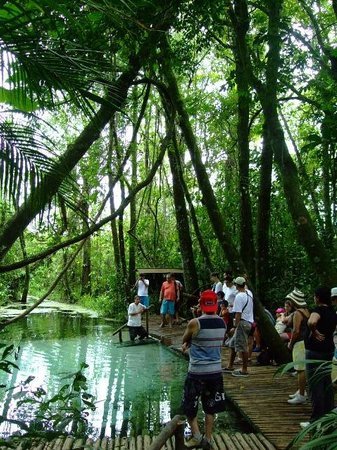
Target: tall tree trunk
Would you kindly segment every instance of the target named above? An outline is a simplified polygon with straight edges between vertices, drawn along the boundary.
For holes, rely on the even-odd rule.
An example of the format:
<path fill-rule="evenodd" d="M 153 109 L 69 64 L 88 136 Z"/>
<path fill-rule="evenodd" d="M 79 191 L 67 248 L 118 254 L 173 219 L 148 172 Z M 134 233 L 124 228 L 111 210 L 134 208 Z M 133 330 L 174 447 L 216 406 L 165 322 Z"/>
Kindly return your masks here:
<path fill-rule="evenodd" d="M 322 166 L 323 188 L 324 219 L 324 243 L 326 248 L 329 249 L 333 248 L 333 243 L 334 235 L 332 223 L 331 197 L 330 193 L 331 177 L 331 162 L 330 149 L 331 145 L 329 141 L 330 141 L 330 128 L 328 124 L 333 119 L 325 115 L 322 125 L 321 129 L 322 137 L 322 149 L 323 157 Z"/>
<path fill-rule="evenodd" d="M 131 147 L 131 188 L 133 189 L 137 182 L 137 133 L 135 129 L 136 127 L 137 116 L 138 100 L 138 94 L 137 85 L 133 89 L 133 122 L 134 126 L 132 143 L 130 143 Z M 128 236 L 129 246 L 128 283 L 129 288 L 135 284 L 136 258 L 136 242 L 133 236 L 129 232 Z M 130 203 L 130 230 L 134 230 L 136 227 L 136 196 Z M 130 290 L 131 293 L 131 287 Z"/>
<path fill-rule="evenodd" d="M 204 269 L 209 268 L 208 269 L 212 267 L 212 263 L 209 251 L 207 247 L 201 232 L 198 221 L 195 209 L 187 185 L 182 177 L 181 181 L 184 192 L 185 197 L 188 205 L 189 212 L 193 226 L 194 232 L 196 236 L 204 263 Z"/>
<path fill-rule="evenodd" d="M 306 170 L 304 163 L 303 163 L 301 154 L 297 146 L 294 138 L 291 132 L 287 122 L 281 111 L 279 112 L 282 123 L 282 125 L 285 130 L 295 152 L 298 166 L 299 175 L 302 179 L 304 181 L 305 189 L 308 193 L 310 195 L 312 206 L 315 212 L 315 219 L 319 226 L 319 230 L 322 231 L 324 230 L 324 223 L 321 217 L 317 197 L 309 176 Z"/>
<path fill-rule="evenodd" d="M 208 213 L 209 218 L 215 234 L 224 253 L 234 271 L 241 273 L 246 272 L 245 266 L 241 258 L 239 253 L 235 247 L 227 230 L 213 191 L 210 181 L 201 157 L 201 153 L 196 141 L 183 100 L 180 94 L 176 78 L 171 65 L 171 53 L 166 35 L 161 42 L 161 55 L 160 62 L 162 66 L 162 71 L 168 86 L 168 90 L 172 104 L 177 111 L 179 124 L 186 143 L 189 150 L 199 187 L 203 196 L 203 201 Z"/>
<path fill-rule="evenodd" d="M 328 252 L 325 248 L 317 233 L 315 226 L 306 208 L 301 191 L 297 168 L 288 150 L 279 118 L 277 109 L 278 103 L 277 99 L 278 71 L 280 63 L 280 47 L 281 43 L 280 30 L 280 21 L 281 11 L 283 3 L 282 0 L 276 0 L 271 4 L 270 2 L 269 17 L 269 51 L 268 66 L 266 72 L 266 87 L 262 86 L 256 79 L 255 84 L 262 105 L 265 121 L 265 127 L 268 132 L 282 183 L 289 211 L 292 217 L 293 223 L 297 232 L 299 242 L 303 246 L 314 269 L 321 283 L 329 286 L 337 283 L 337 270 L 332 263 Z"/>
<path fill-rule="evenodd" d="M 23 289 L 22 292 L 20 302 L 24 304 L 27 303 L 30 281 L 30 268 L 28 264 L 25 268 L 25 272 Z M 27 259 L 27 253 L 26 249 L 25 238 L 23 234 L 20 237 L 20 244 L 22 251 L 23 257 Z"/>
<path fill-rule="evenodd" d="M 82 259 L 81 289 L 81 295 L 91 295 L 91 237 L 89 236 L 85 241 L 83 246 Z M 84 216 L 83 223 L 83 231 L 88 230 L 88 223 L 87 219 L 89 215 L 89 205 L 86 199 L 89 196 L 90 190 L 86 179 L 84 175 L 83 180 L 83 194 L 84 200 L 81 205 L 81 208 L 85 217 Z"/>
<path fill-rule="evenodd" d="M 249 18 L 247 4 L 246 0 L 234 0 L 234 10 L 228 1 L 228 9 L 234 31 L 234 51 L 236 70 L 236 75 L 238 102 L 238 119 L 237 130 L 239 161 L 239 181 L 240 203 L 240 253 L 253 283 L 255 279 L 255 255 L 251 205 L 249 183 L 249 164 L 250 160 L 249 141 L 249 123 L 250 101 L 250 90 L 249 75 L 247 69 L 249 65 L 249 58 L 246 40 L 246 35 L 249 28 Z"/>
<path fill-rule="evenodd" d="M 64 274 L 62 281 L 63 292 L 65 301 L 69 303 L 73 303 L 75 302 L 71 287 L 71 285 L 69 277 L 69 272 L 67 269 Z M 71 258 L 70 256 L 69 258 L 69 249 L 66 248 L 62 253 L 62 261 L 63 265 L 62 269 L 63 269 L 68 266 L 68 263 Z"/>
<path fill-rule="evenodd" d="M 109 122 L 109 141 L 107 161 L 107 165 L 109 186 L 109 192 L 110 194 L 109 199 L 110 213 L 111 215 L 115 212 L 114 195 L 113 189 L 114 181 L 112 156 L 114 151 L 116 140 L 115 135 L 116 133 L 115 116 Z M 118 235 L 117 224 L 116 219 L 112 219 L 110 223 L 112 240 L 113 252 L 116 272 L 120 272 L 121 267 L 121 263 L 120 252 L 118 242 Z"/>
<path fill-rule="evenodd" d="M 180 157 L 177 146 L 177 142 L 174 142 L 173 147 L 169 147 L 168 154 L 172 176 L 173 184 L 173 192 L 177 229 L 181 253 L 182 261 L 184 272 L 184 279 L 186 290 L 187 292 L 191 293 L 198 289 L 198 282 L 197 271 L 194 258 L 192 241 L 191 236 L 187 210 L 182 183 L 183 174 L 182 173 L 179 158 Z"/>
<path fill-rule="evenodd" d="M 266 78 L 264 93 L 260 92 L 263 97 L 263 111 L 264 115 L 263 134 L 263 146 L 261 158 L 259 198 L 257 226 L 257 291 L 260 301 L 266 305 L 266 295 L 267 287 L 270 282 L 269 264 L 271 207 L 272 170 L 274 147 L 274 141 L 272 121 L 276 113 L 277 116 L 277 96 L 278 68 L 280 47 L 279 32 L 279 24 L 282 5 L 282 1 L 277 1 L 269 8 L 268 37 L 269 49 L 267 57 Z"/>

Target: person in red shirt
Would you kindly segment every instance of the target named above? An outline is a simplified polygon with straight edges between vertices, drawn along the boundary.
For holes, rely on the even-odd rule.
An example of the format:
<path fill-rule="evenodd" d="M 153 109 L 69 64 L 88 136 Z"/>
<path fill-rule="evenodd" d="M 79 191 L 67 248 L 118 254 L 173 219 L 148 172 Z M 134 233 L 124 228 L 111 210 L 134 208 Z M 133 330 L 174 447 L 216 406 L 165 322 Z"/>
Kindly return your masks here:
<path fill-rule="evenodd" d="M 175 315 L 175 303 L 179 301 L 180 294 L 179 287 L 177 283 L 170 272 L 166 277 L 166 281 L 163 282 L 161 288 L 159 297 L 159 301 L 161 304 L 160 312 L 162 321 L 161 322 L 160 327 L 164 327 L 166 322 L 166 316 L 168 316 L 168 321 L 170 329 L 172 326 L 172 321 Z"/>

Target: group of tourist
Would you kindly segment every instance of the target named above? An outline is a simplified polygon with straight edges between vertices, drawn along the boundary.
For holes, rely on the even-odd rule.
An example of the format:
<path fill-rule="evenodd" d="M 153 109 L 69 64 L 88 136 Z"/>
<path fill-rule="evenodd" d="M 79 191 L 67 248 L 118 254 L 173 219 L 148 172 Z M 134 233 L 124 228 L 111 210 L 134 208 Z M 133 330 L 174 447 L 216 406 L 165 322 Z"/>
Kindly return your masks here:
<path fill-rule="evenodd" d="M 234 300 L 231 306 L 231 314 L 234 318 L 232 326 L 232 336 L 229 340 L 229 364 L 222 370 L 221 359 L 222 340 L 226 334 L 227 325 L 221 314 L 221 304 L 224 300 L 224 293 L 220 288 L 218 274 L 212 274 L 212 290 L 205 291 L 200 295 L 199 306 L 201 315 L 197 315 L 189 322 L 183 337 L 183 351 L 189 351 L 189 368 L 184 388 L 183 407 L 192 431 L 192 437 L 184 443 L 187 448 L 200 447 L 212 449 L 211 436 L 215 413 L 223 411 L 225 395 L 223 389 L 222 373 L 227 373 L 239 377 L 248 377 L 249 340 L 253 341 L 252 334 L 254 321 L 252 292 L 247 288 L 245 277 L 230 278 L 235 289 Z M 296 288 L 286 296 L 284 307 L 277 308 L 275 326 L 285 344 L 292 353 L 294 368 L 297 373 L 298 390 L 289 396 L 288 402 L 293 405 L 304 403 L 308 399 L 306 384 L 312 405 L 312 413 L 309 422 L 301 422 L 300 426 L 304 428 L 334 409 L 334 394 L 331 376 L 331 365 L 335 350 L 334 337 L 337 325 L 337 315 L 333 305 L 337 303 L 337 288 L 320 287 L 315 290 L 314 297 L 315 307 L 310 313 L 303 293 Z M 205 415 L 205 435 L 201 435 L 197 420 L 197 406 L 200 397 Z M 235 355 L 241 353 L 242 369 L 234 369 Z"/>
<path fill-rule="evenodd" d="M 223 382 L 223 373 L 238 377 L 247 377 L 249 357 L 251 350 L 249 343 L 253 341 L 253 334 L 258 341 L 260 336 L 254 328 L 253 295 L 247 286 L 246 278 L 241 276 L 234 278 L 229 270 L 224 275 L 224 284 L 220 281 L 218 273 L 211 273 L 211 288 L 201 293 L 197 307 L 192 308 L 194 318 L 189 321 L 183 336 L 182 350 L 189 353 L 189 362 L 188 373 L 185 381 L 182 405 L 192 432 L 190 439 L 184 442 L 187 448 L 201 447 L 212 450 L 212 432 L 215 414 L 225 410 L 225 396 Z M 337 315 L 333 305 L 337 303 L 337 288 L 318 287 L 314 293 L 315 308 L 310 312 L 304 294 L 296 288 L 286 295 L 284 306 L 276 309 L 274 322 L 275 328 L 292 354 L 294 368 L 297 374 L 297 391 L 289 395 L 288 404 L 295 405 L 306 402 L 310 395 L 312 406 L 311 421 L 300 423 L 303 428 L 334 409 L 334 394 L 331 376 L 331 363 L 335 350 L 334 337 L 337 325 Z M 161 326 L 172 325 L 177 313 L 176 307 L 181 297 L 181 283 L 175 280 L 173 274 L 168 274 L 161 287 L 159 298 L 161 305 Z M 131 341 L 138 335 L 141 340 L 148 336 L 141 326 L 141 315 L 147 308 L 146 299 L 141 302 L 139 292 L 134 301 L 129 307 L 129 325 Z M 200 431 L 197 419 L 197 410 L 200 397 L 205 415 L 205 423 L 204 436 Z M 226 336 L 229 349 L 228 365 L 222 369 L 221 360 L 221 352 Z M 148 281 L 141 275 L 135 286 L 143 293 L 148 293 L 142 284 L 148 289 Z M 234 369 L 235 360 L 237 353 L 241 357 L 240 361 L 243 366 L 239 369 Z M 260 350 L 260 340 L 256 345 L 256 349 Z"/>
<path fill-rule="evenodd" d="M 318 287 L 314 293 L 314 300 L 315 306 L 310 313 L 303 293 L 296 288 L 286 296 L 285 305 L 287 312 L 284 317 L 283 322 L 292 329 L 287 346 L 292 353 L 294 368 L 297 372 L 298 389 L 295 393 L 289 395 L 288 403 L 294 405 L 306 402 L 309 394 L 312 406 L 310 421 L 300 423 L 301 427 L 304 428 L 334 409 L 334 394 L 331 373 L 333 359 L 335 351 L 334 337 L 337 325 L 337 316 L 334 306 L 337 302 L 337 288 Z M 305 389 L 308 385 L 308 395 Z"/>

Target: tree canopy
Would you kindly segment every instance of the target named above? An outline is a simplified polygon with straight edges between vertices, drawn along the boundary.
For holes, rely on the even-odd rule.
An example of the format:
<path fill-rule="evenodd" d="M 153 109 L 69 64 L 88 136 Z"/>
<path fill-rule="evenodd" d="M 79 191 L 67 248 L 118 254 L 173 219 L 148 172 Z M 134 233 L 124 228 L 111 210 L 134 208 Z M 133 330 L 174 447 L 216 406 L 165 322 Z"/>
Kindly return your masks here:
<path fill-rule="evenodd" d="M 0 40 L 2 71 L 0 137 L 0 210 L 1 302 L 22 293 L 23 285 L 36 292 L 52 284 L 52 274 L 67 268 L 58 294 L 70 302 L 82 295 L 104 295 L 129 296 L 137 267 L 184 267 L 186 291 L 192 293 L 209 282 L 209 272 L 229 268 L 237 275 L 247 273 L 262 304 L 273 308 L 295 286 L 309 293 L 316 284 L 337 285 L 336 246 L 336 152 L 337 12 L 334 2 L 279 0 L 174 1 L 77 1 L 25 0 L 0 2 Z M 75 261 L 66 266 L 77 251 Z"/>

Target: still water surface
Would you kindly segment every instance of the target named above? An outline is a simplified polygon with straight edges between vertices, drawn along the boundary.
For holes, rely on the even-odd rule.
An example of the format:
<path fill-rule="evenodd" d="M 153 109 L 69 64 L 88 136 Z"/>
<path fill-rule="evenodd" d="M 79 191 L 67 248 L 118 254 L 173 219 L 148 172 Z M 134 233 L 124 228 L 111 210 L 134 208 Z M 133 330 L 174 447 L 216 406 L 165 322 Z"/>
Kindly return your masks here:
<path fill-rule="evenodd" d="M 52 311 L 42 314 L 33 314 L 17 324 L 12 325 L 0 333 L 0 342 L 20 342 L 20 351 L 17 363 L 20 368 L 9 375 L 0 372 L 0 383 L 6 383 L 7 387 L 17 386 L 29 376 L 34 378 L 30 385 L 30 389 L 42 387 L 48 392 L 48 399 L 56 394 L 67 381 L 63 378 L 65 374 L 78 371 L 82 362 L 86 362 L 89 366 L 84 372 L 88 382 L 88 393 L 95 396 L 96 410 L 89 414 L 90 433 L 91 437 L 138 435 L 144 430 L 157 434 L 162 424 L 179 412 L 183 384 L 187 369 L 187 361 L 160 344 L 139 345 L 123 347 L 119 345 L 116 338 L 112 338 L 112 333 L 116 326 L 102 319 L 89 317 L 79 314 Z M 33 415 L 30 407 L 16 408 L 15 390 L 5 391 L 0 388 L 0 414 L 15 419 L 19 418 L 28 420 Z M 246 431 L 249 427 L 231 408 L 218 416 L 218 426 L 224 431 Z M 13 433 L 17 428 L 5 422 L 0 425 L 0 434 L 5 437 Z"/>

